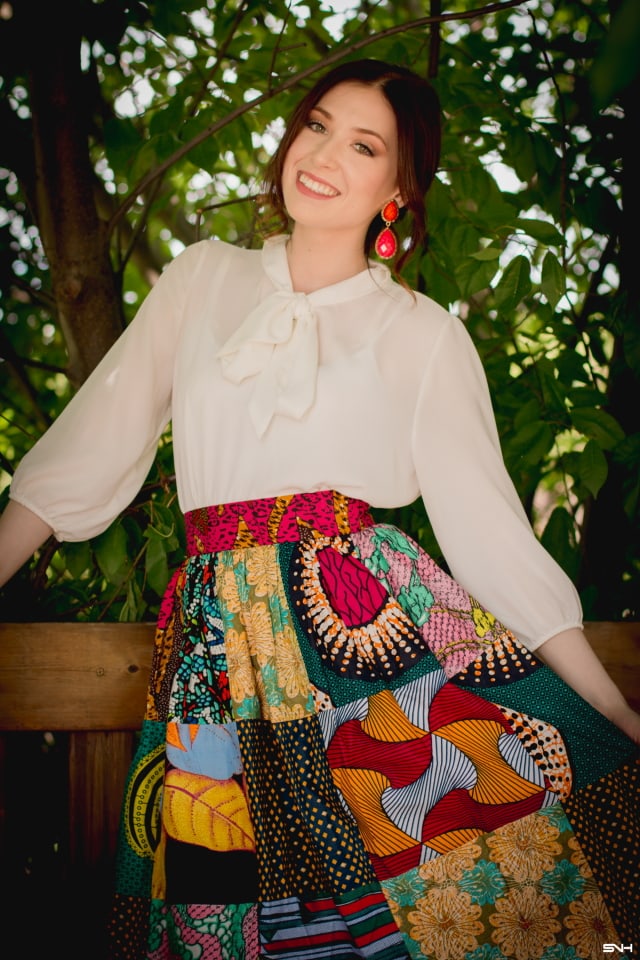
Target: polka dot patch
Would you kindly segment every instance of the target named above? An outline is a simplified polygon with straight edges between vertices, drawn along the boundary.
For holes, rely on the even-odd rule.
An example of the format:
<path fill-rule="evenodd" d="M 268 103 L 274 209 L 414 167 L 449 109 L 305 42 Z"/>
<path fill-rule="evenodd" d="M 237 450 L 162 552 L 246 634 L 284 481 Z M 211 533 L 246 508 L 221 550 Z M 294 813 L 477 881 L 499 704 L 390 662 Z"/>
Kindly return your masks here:
<path fill-rule="evenodd" d="M 608 906 L 621 938 L 627 943 L 640 941 L 640 825 L 638 821 L 640 806 L 640 761 L 620 768 L 592 784 L 579 790 L 564 803 L 565 810 L 597 880 L 603 890 Z"/>
<path fill-rule="evenodd" d="M 374 881 L 375 877 L 354 820 L 344 807 L 335 788 L 325 756 L 323 740 L 316 717 L 272 725 L 255 721 L 239 722 L 238 735 L 246 773 L 249 802 L 255 831 L 258 860 L 260 898 L 265 900 L 329 890 L 342 893 Z"/>

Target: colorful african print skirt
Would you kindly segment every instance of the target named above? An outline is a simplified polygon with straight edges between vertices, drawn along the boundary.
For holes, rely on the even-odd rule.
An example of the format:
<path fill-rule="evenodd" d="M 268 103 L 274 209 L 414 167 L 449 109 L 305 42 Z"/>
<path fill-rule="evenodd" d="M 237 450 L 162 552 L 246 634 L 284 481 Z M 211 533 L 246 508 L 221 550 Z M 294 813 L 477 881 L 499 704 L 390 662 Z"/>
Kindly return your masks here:
<path fill-rule="evenodd" d="M 131 960 L 256 960 L 323 960 L 434 958 L 438 960 L 601 960 L 607 944 L 639 946 L 640 886 L 638 879 L 640 770 L 634 744 L 571 690 L 396 527 L 374 523 L 366 504 L 328 491 L 200 509 L 185 515 L 189 555 L 170 582 L 159 619 L 146 715 L 125 796 L 110 957 Z"/>

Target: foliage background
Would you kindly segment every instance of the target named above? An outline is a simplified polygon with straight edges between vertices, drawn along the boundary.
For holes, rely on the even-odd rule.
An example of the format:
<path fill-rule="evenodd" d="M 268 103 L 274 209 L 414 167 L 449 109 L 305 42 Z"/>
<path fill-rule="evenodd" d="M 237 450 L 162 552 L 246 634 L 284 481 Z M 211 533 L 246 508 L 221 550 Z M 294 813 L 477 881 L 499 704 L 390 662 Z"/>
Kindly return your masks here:
<path fill-rule="evenodd" d="M 61 33 L 59 5 L 0 2 L 0 285 L 0 507 L 19 459 L 54 419 L 133 315 L 165 263 L 188 243 L 208 235 L 251 247 L 260 243 L 255 196 L 263 167 L 293 103 L 319 71 L 345 57 L 374 56 L 409 65 L 433 80 L 446 117 L 442 168 L 429 199 L 430 242 L 406 275 L 410 282 L 464 318 L 487 369 L 507 465 L 540 537 L 578 585 L 588 619 L 638 618 L 640 595 L 640 339 L 636 228 L 640 212 L 633 131 L 638 129 L 640 6 L 635 0 L 529 0 L 476 6 L 463 2 L 372 3 L 361 0 L 256 3 L 251 0 L 67 0 Z M 87 543 L 47 544 L 0 594 L 0 617 L 10 619 L 153 619 L 171 567 L 181 560 L 182 536 L 168 431 L 150 475 L 135 502 L 104 534 Z M 404 525 L 436 558 L 440 554 L 420 502 L 382 517 Z"/>

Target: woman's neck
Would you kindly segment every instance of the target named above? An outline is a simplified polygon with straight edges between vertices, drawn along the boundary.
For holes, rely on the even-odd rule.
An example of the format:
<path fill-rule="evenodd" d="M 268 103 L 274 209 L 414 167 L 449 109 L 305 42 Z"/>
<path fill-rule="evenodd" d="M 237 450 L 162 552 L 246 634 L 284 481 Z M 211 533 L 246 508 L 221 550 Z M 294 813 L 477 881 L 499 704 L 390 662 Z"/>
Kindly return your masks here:
<path fill-rule="evenodd" d="M 364 254 L 362 238 L 345 237 L 343 231 L 312 232 L 295 227 L 287 244 L 287 256 L 293 289 L 297 292 L 308 293 L 345 280 L 367 269 L 367 259 Z"/>

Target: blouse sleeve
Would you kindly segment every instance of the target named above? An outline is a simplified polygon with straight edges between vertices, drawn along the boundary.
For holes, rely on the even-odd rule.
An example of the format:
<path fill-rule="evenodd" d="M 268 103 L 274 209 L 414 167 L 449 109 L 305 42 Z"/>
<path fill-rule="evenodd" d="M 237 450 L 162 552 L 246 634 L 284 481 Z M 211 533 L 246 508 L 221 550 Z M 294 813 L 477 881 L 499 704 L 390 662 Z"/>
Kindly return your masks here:
<path fill-rule="evenodd" d="M 131 501 L 142 485 L 153 461 L 159 438 L 170 418 L 173 364 L 189 276 L 200 244 L 188 248 L 168 265 L 145 299 L 135 317 L 55 421 L 20 462 L 11 482 L 10 497 L 28 508 L 51 526 L 57 539 L 75 541 L 87 539 L 101 533 Z"/>
<path fill-rule="evenodd" d="M 524 643 L 531 651 L 563 629 L 582 625 L 582 611 L 577 591 L 568 576 L 538 541 L 505 466 L 485 374 L 474 344 L 461 321 L 450 315 L 440 334 L 423 377 L 412 436 L 414 461 L 423 500 L 439 544 L 455 579 Z"/>

